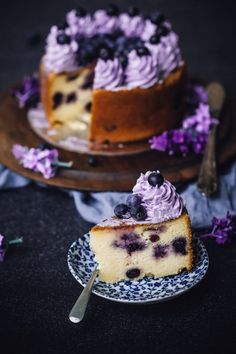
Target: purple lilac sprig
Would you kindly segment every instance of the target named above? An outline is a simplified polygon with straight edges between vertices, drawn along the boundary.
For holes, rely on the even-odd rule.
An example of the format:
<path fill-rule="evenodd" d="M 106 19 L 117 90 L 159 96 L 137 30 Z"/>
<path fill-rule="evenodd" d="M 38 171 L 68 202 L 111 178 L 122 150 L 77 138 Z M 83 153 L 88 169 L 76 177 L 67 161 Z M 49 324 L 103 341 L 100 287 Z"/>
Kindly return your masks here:
<path fill-rule="evenodd" d="M 37 148 L 30 148 L 23 146 L 19 144 L 15 144 L 12 148 L 12 152 L 14 156 L 23 167 L 42 174 L 45 179 L 48 179 L 54 177 L 58 168 L 58 167 L 69 168 L 73 165 L 72 161 L 68 162 L 59 161 L 59 155 L 57 149 Z"/>
<path fill-rule="evenodd" d="M 11 92 L 17 99 L 20 108 L 24 108 L 24 107 L 28 108 L 32 108 L 36 107 L 40 100 L 40 96 L 39 81 L 38 77 L 34 75 L 30 76 L 28 76 L 24 78 L 22 84 L 17 88 L 12 89 Z"/>
<path fill-rule="evenodd" d="M 221 218 L 213 217 L 212 222 L 211 229 L 207 233 L 200 236 L 202 238 L 211 238 L 215 239 L 216 243 L 221 245 L 226 243 L 230 243 L 232 239 L 233 236 L 236 236 L 236 227 L 232 214 L 228 211 L 226 215 L 226 217 Z"/>
<path fill-rule="evenodd" d="M 186 102 L 191 108 L 190 112 L 183 121 L 180 128 L 167 131 L 157 136 L 152 137 L 149 141 L 151 149 L 168 152 L 169 155 L 180 154 L 185 156 L 192 152 L 196 154 L 203 154 L 206 145 L 209 132 L 212 124 L 217 124 L 217 120 L 211 117 L 207 100 L 207 92 L 202 85 L 188 85 L 188 90 L 186 96 Z"/>
<path fill-rule="evenodd" d="M 20 244 L 23 242 L 23 238 L 22 237 L 11 240 L 8 241 L 4 236 L 0 234 L 0 262 L 3 262 L 5 257 L 5 255 L 9 247 L 9 246 L 13 245 Z"/>

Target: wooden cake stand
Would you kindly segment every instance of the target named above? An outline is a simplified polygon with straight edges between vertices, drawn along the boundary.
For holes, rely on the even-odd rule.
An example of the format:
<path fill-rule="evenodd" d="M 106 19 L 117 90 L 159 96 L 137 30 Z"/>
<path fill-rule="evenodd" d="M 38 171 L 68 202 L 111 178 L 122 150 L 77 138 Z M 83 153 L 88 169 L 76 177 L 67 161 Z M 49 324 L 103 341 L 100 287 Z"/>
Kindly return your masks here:
<path fill-rule="evenodd" d="M 73 161 L 73 165 L 71 169 L 60 169 L 55 177 L 50 179 L 45 179 L 39 174 L 26 169 L 19 165 L 11 152 L 13 144 L 21 144 L 30 147 L 36 147 L 44 141 L 31 129 L 27 116 L 27 112 L 19 108 L 16 99 L 10 95 L 8 90 L 2 94 L 0 101 L 0 161 L 11 170 L 31 179 L 40 182 L 59 187 L 92 191 L 127 191 L 131 190 L 141 172 L 145 172 L 148 170 L 160 170 L 168 180 L 176 184 L 191 180 L 197 177 L 201 160 L 201 157 L 194 155 L 184 157 L 170 156 L 166 153 L 150 150 L 139 152 L 136 145 L 133 152 L 129 145 L 127 154 L 118 154 L 102 155 L 95 155 L 95 166 L 89 165 L 88 160 L 92 153 L 78 153 L 59 148 L 59 156 L 61 161 Z M 227 103 L 224 110 L 219 130 L 219 134 L 217 147 L 218 167 L 221 169 L 236 156 L 236 120 L 231 106 Z"/>

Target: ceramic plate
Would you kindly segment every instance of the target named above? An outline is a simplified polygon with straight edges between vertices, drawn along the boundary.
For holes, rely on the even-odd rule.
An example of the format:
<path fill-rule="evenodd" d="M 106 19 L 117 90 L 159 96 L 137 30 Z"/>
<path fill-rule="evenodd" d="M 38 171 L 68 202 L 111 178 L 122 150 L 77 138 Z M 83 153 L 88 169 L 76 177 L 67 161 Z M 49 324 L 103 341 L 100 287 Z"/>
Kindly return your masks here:
<path fill-rule="evenodd" d="M 207 252 L 202 242 L 198 239 L 194 239 L 195 264 L 192 272 L 184 272 L 178 275 L 158 278 L 146 277 L 142 279 L 129 281 L 129 280 L 122 281 L 112 284 L 102 282 L 97 278 L 94 284 L 93 293 L 106 299 L 119 302 L 140 304 L 145 303 L 166 301 L 182 294 L 189 290 L 201 281 L 207 272 L 209 261 Z M 88 282 L 92 272 L 96 266 L 93 253 L 90 248 L 89 241 L 89 234 L 85 234 L 73 243 L 70 248 L 68 254 L 68 265 L 72 274 L 79 283 L 83 286 Z"/>

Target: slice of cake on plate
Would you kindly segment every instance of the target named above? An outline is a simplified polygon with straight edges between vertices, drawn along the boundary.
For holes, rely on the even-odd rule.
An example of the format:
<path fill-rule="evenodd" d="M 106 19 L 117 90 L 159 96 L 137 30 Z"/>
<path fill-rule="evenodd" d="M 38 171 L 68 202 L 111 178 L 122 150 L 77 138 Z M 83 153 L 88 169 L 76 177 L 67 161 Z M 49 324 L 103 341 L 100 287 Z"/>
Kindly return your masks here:
<path fill-rule="evenodd" d="M 191 271 L 193 264 L 192 239 L 190 220 L 188 214 L 181 197 L 176 191 L 175 187 L 168 181 L 157 171 L 153 172 L 150 171 L 141 175 L 133 189 L 133 193 L 127 197 L 127 204 L 118 204 L 114 210 L 115 216 L 105 220 L 91 229 L 90 234 L 90 244 L 93 251 L 100 270 L 99 276 L 101 281 L 112 283 L 126 279 L 137 279 L 146 276 L 160 277 L 177 274 L 184 270 Z"/>

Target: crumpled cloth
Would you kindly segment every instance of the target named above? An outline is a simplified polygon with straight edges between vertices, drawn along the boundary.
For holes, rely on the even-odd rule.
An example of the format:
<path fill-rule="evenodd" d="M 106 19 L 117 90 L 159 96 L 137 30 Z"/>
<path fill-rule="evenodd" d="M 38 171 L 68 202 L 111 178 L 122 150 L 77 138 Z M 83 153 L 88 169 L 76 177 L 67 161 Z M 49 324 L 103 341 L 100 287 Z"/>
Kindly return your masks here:
<path fill-rule="evenodd" d="M 185 188 L 181 188 L 180 194 L 181 194 L 184 200 L 191 219 L 192 225 L 195 228 L 205 227 L 210 225 L 213 216 L 220 217 L 225 216 L 227 211 L 229 211 L 235 215 L 236 213 L 236 163 L 235 161 L 219 179 L 219 189 L 216 196 L 209 198 L 203 197 L 198 191 L 195 182 L 190 183 L 186 183 Z M 71 191 L 63 189 L 64 192 L 68 193 L 74 200 L 75 206 L 79 214 L 87 221 L 95 224 L 103 219 L 113 215 L 113 210 L 115 205 L 126 200 L 128 193 L 118 192 L 91 192 Z M 0 165 L 0 189 L 5 189 L 23 187 L 32 182 L 28 179 L 19 175 Z"/>

